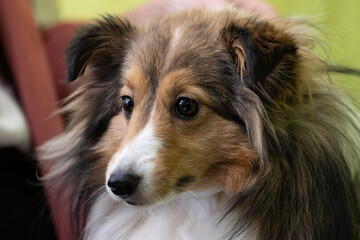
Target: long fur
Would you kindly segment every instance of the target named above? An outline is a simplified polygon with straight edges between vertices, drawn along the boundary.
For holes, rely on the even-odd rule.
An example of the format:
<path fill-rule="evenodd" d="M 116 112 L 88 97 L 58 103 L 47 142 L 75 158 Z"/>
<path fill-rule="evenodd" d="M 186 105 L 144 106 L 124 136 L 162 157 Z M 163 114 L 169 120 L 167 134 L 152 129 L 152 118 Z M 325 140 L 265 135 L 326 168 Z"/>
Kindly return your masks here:
<path fill-rule="evenodd" d="M 72 95 L 65 100 L 65 106 L 61 112 L 65 115 L 68 124 L 65 132 L 47 143 L 39 150 L 44 164 L 51 164 L 52 170 L 43 178 L 59 190 L 60 202 L 71 200 L 70 212 L 78 227 L 88 223 L 86 216 L 96 202 L 104 197 L 105 169 L 102 159 L 107 157 L 103 150 L 108 143 L 103 139 L 112 119 L 121 112 L 119 90 L 123 85 L 122 79 L 123 71 L 138 52 L 145 40 L 153 49 L 153 69 L 149 75 L 156 92 L 157 82 L 167 65 L 159 59 L 178 58 L 181 66 L 190 68 L 207 78 L 208 82 L 199 84 L 214 97 L 214 112 L 243 128 L 257 159 L 252 164 L 250 177 L 239 190 L 224 203 L 226 208 L 218 220 L 233 224 L 223 239 L 236 239 L 249 235 L 251 239 L 360 239 L 359 175 L 357 171 L 360 158 L 359 139 L 359 117 L 351 106 L 350 100 L 330 82 L 325 63 L 311 53 L 313 40 L 303 29 L 303 23 L 281 20 L 265 21 L 250 17 L 244 17 L 231 10 L 216 11 L 194 9 L 153 20 L 147 27 L 135 27 L 125 20 L 114 17 L 107 17 L 83 29 L 70 45 L 67 51 L 68 71 L 68 81 L 84 78 L 84 84 Z M 168 37 L 163 31 L 174 28 L 183 22 L 188 26 L 189 40 L 181 39 L 191 47 L 198 40 L 195 36 L 202 33 L 206 46 L 196 52 L 199 61 L 207 61 L 208 69 L 186 63 L 195 59 L 182 53 L 182 48 L 179 52 L 167 57 L 163 40 L 154 36 Z M 123 136 L 119 136 L 115 144 L 120 145 Z M 162 50 L 165 57 L 156 58 Z M 148 63 L 143 56 L 143 64 Z"/>

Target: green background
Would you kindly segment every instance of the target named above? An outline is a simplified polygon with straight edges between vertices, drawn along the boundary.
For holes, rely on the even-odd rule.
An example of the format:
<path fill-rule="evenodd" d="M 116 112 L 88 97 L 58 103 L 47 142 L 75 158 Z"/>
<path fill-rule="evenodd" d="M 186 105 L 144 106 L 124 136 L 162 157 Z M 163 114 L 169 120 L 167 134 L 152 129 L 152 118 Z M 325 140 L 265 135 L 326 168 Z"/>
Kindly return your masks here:
<path fill-rule="evenodd" d="M 326 53 L 320 52 L 330 63 L 360 69 L 360 0 L 268 0 L 269 3 L 274 6 L 282 17 L 299 16 L 314 22 L 322 31 L 316 33 L 316 37 L 322 42 L 327 50 Z M 42 25 L 50 25 L 60 21 L 87 20 L 106 14 L 119 14 L 127 12 L 143 3 L 148 2 L 145 0 L 133 0 L 131 1 L 117 0 L 33 0 L 38 21 Z M 348 91 L 355 99 L 360 99 L 357 95 L 360 93 L 360 77 L 345 76 L 340 74 L 333 74 L 333 79 Z"/>

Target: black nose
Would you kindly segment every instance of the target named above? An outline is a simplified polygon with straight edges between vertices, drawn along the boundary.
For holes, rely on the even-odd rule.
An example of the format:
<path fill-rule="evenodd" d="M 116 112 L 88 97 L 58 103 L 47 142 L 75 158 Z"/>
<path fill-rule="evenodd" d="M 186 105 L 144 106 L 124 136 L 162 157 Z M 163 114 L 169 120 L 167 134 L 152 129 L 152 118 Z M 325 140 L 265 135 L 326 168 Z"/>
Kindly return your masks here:
<path fill-rule="evenodd" d="M 127 197 L 132 195 L 136 190 L 140 180 L 140 177 L 133 175 L 128 174 L 126 175 L 117 174 L 113 173 L 110 177 L 107 184 L 113 193 L 121 197 Z"/>

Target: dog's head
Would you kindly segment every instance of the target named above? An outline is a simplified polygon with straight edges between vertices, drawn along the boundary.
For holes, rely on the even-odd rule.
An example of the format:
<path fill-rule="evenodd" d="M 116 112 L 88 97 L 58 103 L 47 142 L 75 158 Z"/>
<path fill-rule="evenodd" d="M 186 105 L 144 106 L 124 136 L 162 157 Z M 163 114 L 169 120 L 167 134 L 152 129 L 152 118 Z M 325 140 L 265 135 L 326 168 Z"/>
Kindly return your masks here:
<path fill-rule="evenodd" d="M 263 170 L 267 162 L 267 135 L 272 133 L 266 110 L 267 105 L 275 104 L 293 94 L 296 83 L 297 46 L 291 35 L 269 23 L 260 21 L 255 18 L 243 18 L 233 11 L 190 10 L 154 20 L 142 29 L 115 17 L 110 17 L 86 28 L 73 41 L 67 52 L 68 70 L 68 81 L 84 78 L 84 86 L 75 94 L 78 104 L 73 106 L 69 130 L 77 126 L 81 129 L 81 149 L 96 148 L 97 156 L 91 163 L 95 180 L 98 184 L 106 184 L 109 194 L 116 199 L 123 199 L 128 203 L 138 205 L 155 203 L 185 191 L 198 191 L 222 192 L 231 195 L 239 191 Z M 101 175 L 101 168 L 107 173 Z"/>

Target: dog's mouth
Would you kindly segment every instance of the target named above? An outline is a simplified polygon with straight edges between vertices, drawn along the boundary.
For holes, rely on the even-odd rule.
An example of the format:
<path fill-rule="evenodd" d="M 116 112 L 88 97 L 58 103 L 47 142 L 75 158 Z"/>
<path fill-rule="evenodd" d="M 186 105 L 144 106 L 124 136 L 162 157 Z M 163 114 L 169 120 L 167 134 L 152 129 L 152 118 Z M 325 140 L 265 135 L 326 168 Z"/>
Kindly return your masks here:
<path fill-rule="evenodd" d="M 109 182 L 107 189 L 109 193 L 113 198 L 114 200 L 119 201 L 119 200 L 124 201 L 128 204 L 134 206 L 152 205 L 156 205 L 183 192 L 187 190 L 190 185 L 195 181 L 195 177 L 186 175 L 180 178 L 176 182 L 170 189 L 162 190 L 157 189 L 153 189 L 150 191 L 145 191 L 152 187 L 147 187 L 141 184 L 139 184 L 138 188 L 131 194 L 122 195 L 112 187 L 109 187 Z"/>
<path fill-rule="evenodd" d="M 144 205 L 144 204 L 137 202 L 138 201 L 128 200 L 124 199 L 124 201 L 128 204 L 133 206 L 137 206 Z"/>

